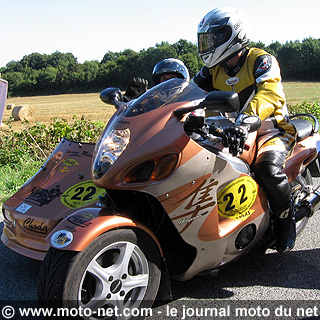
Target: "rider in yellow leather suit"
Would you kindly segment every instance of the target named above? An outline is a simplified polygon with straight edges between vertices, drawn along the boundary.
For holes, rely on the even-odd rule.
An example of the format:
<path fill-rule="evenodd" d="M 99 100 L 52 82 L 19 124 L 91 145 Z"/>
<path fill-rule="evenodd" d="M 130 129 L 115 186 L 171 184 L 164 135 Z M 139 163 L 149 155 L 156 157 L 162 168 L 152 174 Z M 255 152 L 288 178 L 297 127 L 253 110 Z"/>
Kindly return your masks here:
<path fill-rule="evenodd" d="M 208 91 L 216 90 L 233 91 L 238 93 L 241 105 L 239 114 L 236 119 L 234 128 L 228 134 L 232 136 L 246 135 L 240 122 L 248 115 L 257 115 L 263 123 L 258 131 L 257 145 L 258 149 L 256 158 L 253 168 L 256 180 L 264 190 L 269 200 L 276 231 L 276 248 L 278 252 L 284 252 L 292 249 L 295 243 L 296 232 L 292 205 L 290 199 L 290 186 L 286 176 L 282 171 L 286 158 L 290 155 L 295 145 L 296 132 L 294 126 L 289 123 L 285 97 L 281 82 L 280 69 L 277 60 L 273 56 L 261 49 L 255 48 L 247 48 L 249 41 L 246 31 L 245 22 L 239 10 L 230 8 L 218 8 L 209 12 L 201 21 L 198 27 L 198 48 L 200 56 L 205 65 L 198 73 L 193 80 L 198 86 Z M 229 151 L 235 155 L 242 150 L 233 146 Z M 231 139 L 232 142 L 238 139 Z"/>

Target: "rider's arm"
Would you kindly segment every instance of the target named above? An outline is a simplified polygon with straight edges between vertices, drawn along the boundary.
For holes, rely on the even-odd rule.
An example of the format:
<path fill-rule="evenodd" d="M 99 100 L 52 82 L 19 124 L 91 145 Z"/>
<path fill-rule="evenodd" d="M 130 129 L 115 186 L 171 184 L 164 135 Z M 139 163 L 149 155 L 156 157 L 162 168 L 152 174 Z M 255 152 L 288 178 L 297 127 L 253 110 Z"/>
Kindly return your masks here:
<path fill-rule="evenodd" d="M 285 97 L 282 86 L 281 81 L 280 69 L 277 60 L 273 56 L 269 55 L 262 55 L 257 58 L 254 67 L 254 75 L 256 83 L 257 89 L 256 94 L 250 102 L 244 113 L 251 115 L 255 115 L 259 116 L 261 120 L 265 119 L 275 112 L 278 109 L 282 108 L 285 104 Z"/>
<path fill-rule="evenodd" d="M 208 68 L 205 66 L 201 68 L 201 69 L 192 80 L 202 89 L 209 92 L 214 90 L 214 88 L 212 82 L 212 76 L 210 73 L 209 68 Z"/>

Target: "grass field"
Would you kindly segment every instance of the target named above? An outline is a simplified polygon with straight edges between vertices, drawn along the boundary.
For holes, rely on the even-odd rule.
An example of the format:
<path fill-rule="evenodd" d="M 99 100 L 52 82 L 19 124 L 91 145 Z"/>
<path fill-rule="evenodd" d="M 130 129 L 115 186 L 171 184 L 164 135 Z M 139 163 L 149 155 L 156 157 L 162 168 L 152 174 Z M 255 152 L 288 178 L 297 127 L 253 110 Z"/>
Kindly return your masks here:
<path fill-rule="evenodd" d="M 44 124 L 50 124 L 54 118 L 70 120 L 71 121 L 74 114 L 79 119 L 83 116 L 88 120 L 99 120 L 105 122 L 108 120 L 115 110 L 114 107 L 104 104 L 99 97 L 99 93 L 91 93 L 87 94 L 70 94 L 58 95 L 38 96 L 7 98 L 7 104 L 13 104 L 17 106 L 26 104 L 31 105 L 35 108 L 35 119 L 29 124 L 33 125 L 34 121 L 38 121 Z M 320 82 L 284 82 L 283 84 L 289 106 L 304 101 L 312 102 L 315 101 L 320 101 Z M 5 110 L 3 118 L 3 122 L 9 121 L 12 113 L 12 110 Z M 11 123 L 13 130 L 21 128 L 21 121 L 14 121 Z"/>
<path fill-rule="evenodd" d="M 320 82 L 283 82 L 284 89 L 286 96 L 287 101 L 289 105 L 300 103 L 303 101 L 313 102 L 318 101 L 319 103 L 320 99 Z"/>

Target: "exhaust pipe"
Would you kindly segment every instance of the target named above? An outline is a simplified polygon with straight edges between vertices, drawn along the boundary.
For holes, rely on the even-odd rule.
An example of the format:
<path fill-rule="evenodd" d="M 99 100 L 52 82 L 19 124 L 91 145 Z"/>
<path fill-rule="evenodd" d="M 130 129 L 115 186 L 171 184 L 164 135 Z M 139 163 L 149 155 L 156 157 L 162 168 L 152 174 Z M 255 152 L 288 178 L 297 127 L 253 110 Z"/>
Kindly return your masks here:
<path fill-rule="evenodd" d="M 301 220 L 305 217 L 311 217 L 320 207 L 320 186 L 318 186 L 314 191 L 309 194 L 296 206 L 295 218 L 296 222 Z"/>

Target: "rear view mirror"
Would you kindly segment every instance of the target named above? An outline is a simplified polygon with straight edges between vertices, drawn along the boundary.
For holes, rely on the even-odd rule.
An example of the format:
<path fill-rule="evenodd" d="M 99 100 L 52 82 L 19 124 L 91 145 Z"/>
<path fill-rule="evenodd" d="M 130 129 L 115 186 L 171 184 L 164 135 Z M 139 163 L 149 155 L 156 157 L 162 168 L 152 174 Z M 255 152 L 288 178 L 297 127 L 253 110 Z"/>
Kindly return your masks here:
<path fill-rule="evenodd" d="M 119 88 L 111 87 L 108 88 L 103 90 L 100 94 L 100 98 L 104 103 L 111 104 L 115 105 L 115 101 L 122 101 L 122 96 L 121 92 Z"/>
<path fill-rule="evenodd" d="M 202 101 L 201 105 L 206 107 L 208 110 L 218 112 L 234 112 L 239 110 L 240 106 L 240 101 L 237 93 L 229 91 L 213 91 L 208 94 L 208 96 Z"/>

